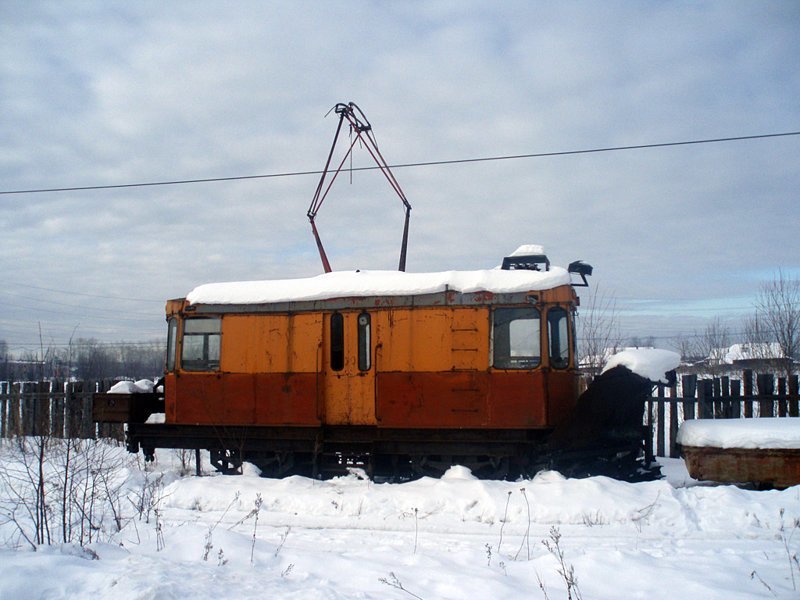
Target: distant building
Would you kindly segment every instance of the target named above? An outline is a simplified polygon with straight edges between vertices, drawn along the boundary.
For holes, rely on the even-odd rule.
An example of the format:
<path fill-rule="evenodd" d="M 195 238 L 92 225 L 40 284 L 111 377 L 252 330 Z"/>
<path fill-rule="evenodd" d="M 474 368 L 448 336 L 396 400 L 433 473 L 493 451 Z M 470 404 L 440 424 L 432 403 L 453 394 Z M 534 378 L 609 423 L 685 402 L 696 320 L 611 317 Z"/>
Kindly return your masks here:
<path fill-rule="evenodd" d="M 748 369 L 765 372 L 784 370 L 789 360 L 785 356 L 779 344 L 775 343 L 739 343 L 726 347 L 714 349 L 709 356 L 683 363 L 678 372 L 685 373 L 718 373 Z"/>

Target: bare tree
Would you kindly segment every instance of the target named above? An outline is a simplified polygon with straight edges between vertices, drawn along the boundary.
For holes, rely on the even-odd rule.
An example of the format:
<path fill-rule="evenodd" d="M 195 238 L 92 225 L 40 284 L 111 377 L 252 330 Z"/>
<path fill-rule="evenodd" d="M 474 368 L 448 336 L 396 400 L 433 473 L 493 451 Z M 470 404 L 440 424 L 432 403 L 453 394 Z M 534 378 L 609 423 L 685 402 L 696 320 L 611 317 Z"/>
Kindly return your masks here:
<path fill-rule="evenodd" d="M 695 341 L 695 353 L 703 358 L 706 362 L 708 371 L 713 374 L 719 372 L 722 367 L 726 356 L 731 344 L 730 337 L 730 330 L 722 321 L 718 316 L 711 320 L 702 333 L 696 336 Z"/>
<path fill-rule="evenodd" d="M 578 321 L 580 334 L 579 339 L 579 353 L 581 357 L 580 364 L 591 375 L 599 374 L 611 354 L 615 353 L 622 345 L 615 299 L 614 295 L 608 295 L 597 285 L 594 289 L 582 311 Z"/>
<path fill-rule="evenodd" d="M 680 354 L 682 362 L 694 362 L 699 358 L 696 354 L 696 345 L 694 337 L 681 334 L 673 338 L 672 347 Z"/>
<path fill-rule="evenodd" d="M 777 342 L 786 365 L 787 372 L 792 370 L 792 363 L 800 358 L 800 280 L 790 277 L 780 269 L 771 281 L 762 283 L 755 302 L 755 317 L 759 322 L 762 332 L 768 335 L 772 341 Z"/>
<path fill-rule="evenodd" d="M 4 340 L 0 340 L 0 369 L 2 369 L 0 372 L 0 381 L 8 381 L 10 377 L 9 363 L 10 359 L 7 342 Z"/>
<path fill-rule="evenodd" d="M 743 324 L 744 352 L 743 358 L 765 360 L 781 359 L 781 353 L 763 319 L 757 312 L 745 319 Z"/>

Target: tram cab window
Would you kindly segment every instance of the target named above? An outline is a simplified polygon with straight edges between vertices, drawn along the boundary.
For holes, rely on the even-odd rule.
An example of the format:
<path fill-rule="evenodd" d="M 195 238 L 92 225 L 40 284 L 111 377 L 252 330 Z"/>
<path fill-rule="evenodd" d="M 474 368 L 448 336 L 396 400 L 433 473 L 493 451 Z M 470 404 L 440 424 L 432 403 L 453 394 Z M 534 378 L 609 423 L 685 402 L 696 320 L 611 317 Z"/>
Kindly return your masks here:
<path fill-rule="evenodd" d="M 567 311 L 562 308 L 558 307 L 549 310 L 547 314 L 549 347 L 549 359 L 551 367 L 557 369 L 564 369 L 568 367 L 569 363 L 569 347 Z"/>
<path fill-rule="evenodd" d="M 540 312 L 535 308 L 529 307 L 521 308 L 499 308 L 494 311 L 493 316 L 492 342 L 493 348 L 493 367 L 501 369 L 529 369 L 537 367 L 541 362 L 540 339 Z"/>
<path fill-rule="evenodd" d="M 192 318 L 184 320 L 182 346 L 181 365 L 184 370 L 195 371 L 213 371 L 219 369 L 221 332 L 221 318 Z"/>
<path fill-rule="evenodd" d="M 178 324 L 178 320 L 174 317 L 169 319 L 168 324 L 167 355 L 166 353 L 166 371 L 170 372 L 174 371 L 176 362 L 176 347 Z"/>

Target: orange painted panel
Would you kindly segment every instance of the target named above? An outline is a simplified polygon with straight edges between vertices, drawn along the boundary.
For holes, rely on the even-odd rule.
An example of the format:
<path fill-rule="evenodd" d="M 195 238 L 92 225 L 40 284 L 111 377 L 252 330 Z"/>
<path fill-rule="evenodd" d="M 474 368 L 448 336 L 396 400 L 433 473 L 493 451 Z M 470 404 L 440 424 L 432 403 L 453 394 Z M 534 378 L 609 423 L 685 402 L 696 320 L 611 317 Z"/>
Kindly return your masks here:
<path fill-rule="evenodd" d="M 317 374 L 286 374 L 264 374 L 254 375 L 256 420 L 259 425 L 297 425 L 316 426 L 320 424 L 318 413 L 317 392 Z"/>
<path fill-rule="evenodd" d="M 490 411 L 489 426 L 499 428 L 543 428 L 548 426 L 547 415 L 547 408 L 548 402 L 544 383 L 546 375 L 539 369 L 538 371 L 494 371 L 490 377 L 490 394 L 489 401 Z"/>
<path fill-rule="evenodd" d="M 485 426 L 487 422 L 488 373 L 466 372 L 441 372 L 437 373 L 379 373 L 377 387 L 377 412 L 380 426 L 387 427 L 450 428 L 469 428 Z"/>
<path fill-rule="evenodd" d="M 173 373 L 167 373 L 165 376 L 164 388 L 165 398 L 165 423 L 177 423 L 177 402 L 176 375 Z"/>
<path fill-rule="evenodd" d="M 176 392 L 166 394 L 173 397 L 171 405 L 175 407 L 174 416 L 169 422 L 185 424 L 207 424 L 230 425 L 254 424 L 271 425 L 319 425 L 316 374 L 226 374 L 222 375 L 206 374 L 183 374 L 174 378 L 176 384 L 171 387 Z"/>
<path fill-rule="evenodd" d="M 535 429 L 552 427 L 548 417 L 548 404 L 545 392 L 545 375 L 540 371 L 502 372 L 383 373 L 378 374 L 377 395 L 377 411 L 380 427 L 458 428 L 482 427 L 504 429 Z"/>
<path fill-rule="evenodd" d="M 224 374 L 223 379 L 223 396 L 219 406 L 220 422 L 226 424 L 254 424 L 256 412 L 255 407 L 255 381 L 251 375 L 243 374 Z"/>
<path fill-rule="evenodd" d="M 556 426 L 563 422 L 572 414 L 577 403 L 578 391 L 578 379 L 574 371 L 566 370 L 552 370 L 547 373 L 550 399 L 549 404 L 548 421 L 552 426 Z"/>
<path fill-rule="evenodd" d="M 197 373 L 199 374 L 179 374 L 175 379 L 176 408 L 175 413 L 175 423 L 184 424 L 204 424 L 221 422 L 220 417 L 220 409 L 222 401 L 223 380 L 219 374 Z"/>
<path fill-rule="evenodd" d="M 324 416 L 325 423 L 331 425 L 375 425 L 375 419 L 375 341 L 376 313 L 371 313 L 373 333 L 370 340 L 370 353 L 373 358 L 371 368 L 365 372 L 358 369 L 358 331 L 357 320 L 360 312 L 342 312 L 344 340 L 344 364 L 342 370 L 334 371 L 330 364 L 330 338 L 326 335 L 325 352 L 322 360 L 324 365 L 323 378 Z M 330 315 L 326 315 L 326 334 L 330 328 Z"/>
<path fill-rule="evenodd" d="M 318 364 L 318 350 L 322 335 L 322 315 L 318 313 L 300 313 L 302 314 L 224 315 L 222 324 L 221 371 L 233 373 L 257 373 L 316 372 Z"/>
<path fill-rule="evenodd" d="M 488 308 L 425 307 L 421 308 L 400 308 L 377 312 L 372 316 L 376 326 L 376 335 L 381 347 L 379 353 L 379 370 L 393 372 L 405 371 L 428 372 L 447 371 L 455 369 L 485 369 L 488 365 L 489 315 Z"/>
<path fill-rule="evenodd" d="M 255 415 L 253 378 L 249 376 L 229 374 L 224 375 L 200 373 L 202 374 L 181 374 L 176 379 L 176 423 L 211 424 L 229 425 L 234 424 L 253 424 Z"/>

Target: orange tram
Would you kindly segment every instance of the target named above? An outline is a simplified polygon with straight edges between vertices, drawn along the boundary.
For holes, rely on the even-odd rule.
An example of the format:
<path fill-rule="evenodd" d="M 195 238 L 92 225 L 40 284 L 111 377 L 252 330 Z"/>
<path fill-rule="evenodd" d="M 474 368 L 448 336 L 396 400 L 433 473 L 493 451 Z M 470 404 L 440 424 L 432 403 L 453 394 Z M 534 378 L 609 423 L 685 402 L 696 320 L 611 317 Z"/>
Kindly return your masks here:
<path fill-rule="evenodd" d="M 579 301 L 571 280 L 577 273 L 585 285 L 591 266 L 576 262 L 567 269 L 552 267 L 544 254 L 506 258 L 503 269 L 414 274 L 401 272 L 333 272 L 306 279 L 204 285 L 197 288 L 185 298 L 167 301 L 168 345 L 163 393 L 111 397 L 110 393 L 95 399 L 95 419 L 127 421 L 127 448 L 152 460 L 155 448 L 207 448 L 218 471 L 238 473 L 244 460 L 256 464 L 267 477 L 300 474 L 322 477 L 361 467 L 372 477 L 405 478 L 422 475 L 439 475 L 453 464 L 466 465 L 481 477 L 510 477 L 533 472 L 553 462 L 550 432 L 571 425 L 578 397 L 574 319 Z M 641 411 L 635 436 L 641 448 Z M 164 413 L 163 422 L 152 422 L 151 413 Z M 609 456 L 618 451 L 604 442 Z"/>

